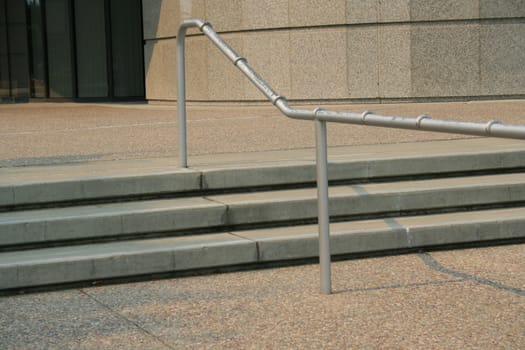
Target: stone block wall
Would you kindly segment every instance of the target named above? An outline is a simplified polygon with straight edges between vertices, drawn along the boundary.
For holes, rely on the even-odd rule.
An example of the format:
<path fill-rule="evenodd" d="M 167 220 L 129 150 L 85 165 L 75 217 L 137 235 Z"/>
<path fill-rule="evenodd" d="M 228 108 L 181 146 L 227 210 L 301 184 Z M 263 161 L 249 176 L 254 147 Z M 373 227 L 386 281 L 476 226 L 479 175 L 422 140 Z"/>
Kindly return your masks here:
<path fill-rule="evenodd" d="M 176 101 L 176 33 L 181 18 L 190 16 L 208 21 L 237 52 L 248 59 L 249 63 L 281 94 L 292 100 L 311 101 L 325 100 L 370 102 L 502 98 L 525 98 L 525 1 L 521 0 L 200 0 L 143 0 L 145 50 L 146 98 L 152 101 Z M 263 101 L 264 97 L 249 82 L 207 39 L 190 29 L 187 40 L 187 96 L 190 101 Z"/>

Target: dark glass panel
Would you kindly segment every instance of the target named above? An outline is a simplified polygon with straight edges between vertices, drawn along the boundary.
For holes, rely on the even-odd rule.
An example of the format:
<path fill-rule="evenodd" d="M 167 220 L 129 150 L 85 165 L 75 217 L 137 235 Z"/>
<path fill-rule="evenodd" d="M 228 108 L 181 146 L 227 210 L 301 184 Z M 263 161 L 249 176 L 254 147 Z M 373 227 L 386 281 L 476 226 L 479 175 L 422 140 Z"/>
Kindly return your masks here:
<path fill-rule="evenodd" d="M 110 0 L 111 8 L 112 59 L 113 72 L 114 96 L 119 97 L 144 96 L 143 50 L 142 43 L 141 12 L 141 4 L 140 0 Z"/>
<path fill-rule="evenodd" d="M 0 99 L 10 97 L 10 87 L 9 66 L 9 62 L 7 40 L 7 31 L 6 8 L 6 0 L 0 0 Z"/>
<path fill-rule="evenodd" d="M 68 0 L 46 0 L 46 20 L 47 34 L 48 56 L 49 92 L 50 97 L 74 97 L 73 80 L 73 70 L 70 15 L 70 8 Z"/>
<path fill-rule="evenodd" d="M 17 98 L 29 98 L 29 72 L 27 36 L 26 19 L 26 5 L 24 1 L 18 0 L 7 0 L 7 39 L 11 87 L 11 96 Z"/>
<path fill-rule="evenodd" d="M 75 0 L 75 12 L 77 60 L 78 97 L 108 97 L 108 86 L 105 25 L 104 8 L 104 0 Z"/>
<path fill-rule="evenodd" d="M 31 59 L 31 97 L 37 97 L 42 98 L 46 97 L 46 86 L 45 82 L 46 78 L 46 62 L 44 42 L 44 31 L 42 13 L 42 6 L 40 0 L 27 0 L 30 23 L 29 29 L 30 37 Z"/>

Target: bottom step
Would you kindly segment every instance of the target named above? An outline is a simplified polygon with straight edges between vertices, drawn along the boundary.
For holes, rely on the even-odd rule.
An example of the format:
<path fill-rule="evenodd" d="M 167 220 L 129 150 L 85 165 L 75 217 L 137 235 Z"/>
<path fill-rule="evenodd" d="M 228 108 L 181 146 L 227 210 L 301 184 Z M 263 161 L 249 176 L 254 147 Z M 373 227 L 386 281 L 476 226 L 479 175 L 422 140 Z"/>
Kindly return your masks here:
<path fill-rule="evenodd" d="M 24 288 L 57 284 L 153 274 L 227 266 L 318 257 L 317 225 L 290 227 L 182 237 L 136 240 L 0 253 L 0 290 Z M 391 250 L 507 239 L 525 238 L 525 208 L 494 210 L 349 222 L 331 224 L 331 251 L 333 255 L 374 252 Z"/>

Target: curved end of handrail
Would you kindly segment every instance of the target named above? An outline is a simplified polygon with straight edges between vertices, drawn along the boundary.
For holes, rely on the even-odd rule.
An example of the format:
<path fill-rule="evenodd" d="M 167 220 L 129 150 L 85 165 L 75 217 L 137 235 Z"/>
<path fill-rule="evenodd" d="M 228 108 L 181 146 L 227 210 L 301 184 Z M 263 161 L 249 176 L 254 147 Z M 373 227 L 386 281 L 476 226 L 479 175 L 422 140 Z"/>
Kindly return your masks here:
<path fill-rule="evenodd" d="M 179 28 L 177 34 L 178 39 L 179 37 L 184 38 L 187 29 L 192 27 L 196 27 L 201 31 L 203 31 L 204 27 L 208 26 L 211 27 L 211 24 L 200 19 L 185 19 L 180 23 Z"/>
<path fill-rule="evenodd" d="M 197 27 L 200 29 L 206 25 L 212 26 L 211 25 L 211 24 L 200 19 L 194 18 L 190 19 L 186 19 L 181 22 L 180 27 L 187 27 L 185 28 L 192 27 Z"/>

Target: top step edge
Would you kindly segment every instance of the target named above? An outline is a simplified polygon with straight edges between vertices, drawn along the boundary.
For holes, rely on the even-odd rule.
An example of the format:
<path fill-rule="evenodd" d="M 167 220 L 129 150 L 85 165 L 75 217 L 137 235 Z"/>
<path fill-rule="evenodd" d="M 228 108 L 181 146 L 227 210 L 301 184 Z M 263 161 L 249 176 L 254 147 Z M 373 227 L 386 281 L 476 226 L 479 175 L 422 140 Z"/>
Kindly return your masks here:
<path fill-rule="evenodd" d="M 142 172 L 132 167 L 133 163 L 129 161 L 100 164 L 102 175 L 98 175 L 91 164 L 91 172 L 83 173 L 79 166 L 71 167 L 71 173 L 67 175 L 67 167 L 61 166 L 61 175 L 52 174 L 52 166 L 40 172 L 34 168 L 0 169 L 0 209 L 35 204 L 118 198 L 167 194 L 195 193 L 201 191 L 226 190 L 315 183 L 315 162 L 307 154 L 312 150 L 296 150 L 283 155 L 280 160 L 267 153 L 256 162 L 246 163 L 241 162 L 206 164 L 202 162 L 188 169 L 175 168 L 173 160 L 164 160 L 166 167 L 162 168 L 160 161 L 144 160 Z M 337 147 L 330 150 L 329 177 L 331 181 L 347 181 L 380 178 L 390 178 L 412 176 L 436 176 L 447 173 L 466 173 L 484 171 L 500 171 L 525 168 L 525 144 L 513 140 L 496 143 L 489 139 L 474 139 L 470 140 L 453 140 L 446 145 L 442 142 L 395 145 L 391 147 Z M 117 168 L 123 164 L 131 167 L 129 173 L 123 168 L 109 176 L 107 168 L 112 164 Z M 417 151 L 412 147 L 423 146 Z M 294 154 L 299 157 L 292 160 Z"/>

